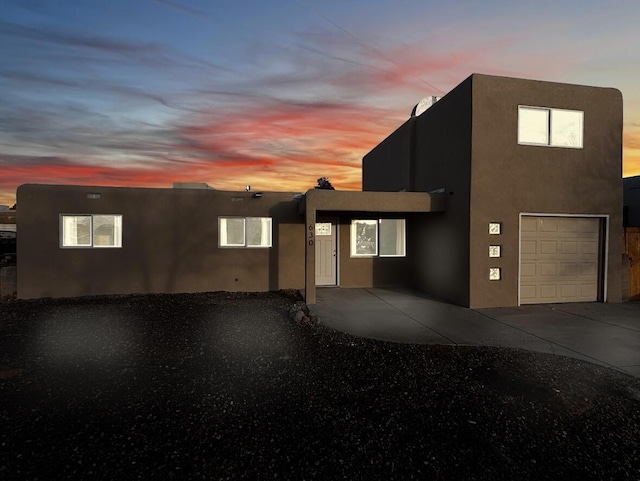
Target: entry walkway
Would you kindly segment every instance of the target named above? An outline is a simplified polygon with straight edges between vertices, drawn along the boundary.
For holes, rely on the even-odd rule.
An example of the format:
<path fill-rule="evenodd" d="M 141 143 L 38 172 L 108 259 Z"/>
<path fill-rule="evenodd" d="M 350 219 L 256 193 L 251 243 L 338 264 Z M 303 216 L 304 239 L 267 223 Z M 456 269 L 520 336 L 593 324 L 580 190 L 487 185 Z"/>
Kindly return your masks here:
<path fill-rule="evenodd" d="M 497 346 L 523 349 L 571 357 L 614 368 L 640 378 L 640 303 L 634 302 L 618 304 L 590 303 L 533 305 L 509 308 L 469 309 L 433 300 L 415 291 L 375 288 L 363 289 L 318 288 L 317 303 L 310 310 L 328 327 L 362 337 L 406 343 Z"/>

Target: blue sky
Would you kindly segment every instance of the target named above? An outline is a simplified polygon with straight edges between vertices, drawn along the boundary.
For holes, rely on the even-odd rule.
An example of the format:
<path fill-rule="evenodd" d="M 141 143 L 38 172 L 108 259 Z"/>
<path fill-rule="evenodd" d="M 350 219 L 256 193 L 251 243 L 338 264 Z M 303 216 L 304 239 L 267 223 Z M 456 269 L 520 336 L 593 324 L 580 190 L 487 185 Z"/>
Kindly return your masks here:
<path fill-rule="evenodd" d="M 242 189 L 246 183 L 262 190 L 307 190 L 319 176 L 328 176 L 338 189 L 359 189 L 361 157 L 407 118 L 413 106 L 424 96 L 444 94 L 474 72 L 619 88 L 625 100 L 624 175 L 640 175 L 640 44 L 638 4 L 631 1 L 382 1 L 307 1 L 85 0 L 71 1 L 3 0 L 0 41 L 0 204 L 13 204 L 17 185 L 24 183 L 67 183 L 103 185 L 170 186 L 173 181 L 202 181 L 221 189 Z"/>

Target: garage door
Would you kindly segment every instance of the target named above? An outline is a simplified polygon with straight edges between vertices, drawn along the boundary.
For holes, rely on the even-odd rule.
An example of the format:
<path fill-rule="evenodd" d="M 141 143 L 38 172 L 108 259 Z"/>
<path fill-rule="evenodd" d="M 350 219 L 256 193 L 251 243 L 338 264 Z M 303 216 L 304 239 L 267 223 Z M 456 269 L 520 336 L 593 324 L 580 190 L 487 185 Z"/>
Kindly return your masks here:
<path fill-rule="evenodd" d="M 560 217 L 544 217 L 522 216 L 521 221 L 520 304 L 541 303 L 598 301 L 599 272 L 600 218 Z"/>

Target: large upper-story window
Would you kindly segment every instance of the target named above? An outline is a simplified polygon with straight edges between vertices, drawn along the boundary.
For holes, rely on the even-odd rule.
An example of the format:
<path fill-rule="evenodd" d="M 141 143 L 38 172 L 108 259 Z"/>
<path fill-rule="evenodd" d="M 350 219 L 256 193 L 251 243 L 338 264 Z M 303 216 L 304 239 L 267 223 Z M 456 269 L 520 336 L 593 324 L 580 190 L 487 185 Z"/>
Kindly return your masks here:
<path fill-rule="evenodd" d="M 224 247 L 272 247 L 272 219 L 268 217 L 219 217 L 219 246 Z"/>
<path fill-rule="evenodd" d="M 122 247 L 122 215 L 92 215 L 88 214 L 76 215 L 69 215 L 65 214 L 60 216 L 60 247 L 112 248 L 118 248 Z"/>
<path fill-rule="evenodd" d="M 372 257 L 376 256 L 385 257 L 402 257 L 406 255 L 406 246 L 405 223 L 405 219 L 379 219 L 375 220 L 352 220 L 351 227 L 351 257 Z"/>
<path fill-rule="evenodd" d="M 518 144 L 578 148 L 583 148 L 583 125 L 584 113 L 580 111 L 523 106 L 518 106 Z"/>

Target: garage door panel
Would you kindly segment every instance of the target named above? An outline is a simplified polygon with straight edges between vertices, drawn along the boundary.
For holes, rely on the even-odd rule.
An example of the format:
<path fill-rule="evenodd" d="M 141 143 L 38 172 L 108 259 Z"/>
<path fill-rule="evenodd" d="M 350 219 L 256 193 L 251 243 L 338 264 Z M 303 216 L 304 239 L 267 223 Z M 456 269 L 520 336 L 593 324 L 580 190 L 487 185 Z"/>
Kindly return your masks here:
<path fill-rule="evenodd" d="M 536 232 L 537 230 L 537 218 L 525 217 L 523 219 L 522 217 L 521 228 L 521 232 Z"/>
<path fill-rule="evenodd" d="M 597 296 L 597 289 L 595 286 L 591 285 L 580 285 L 578 286 L 579 290 L 579 298 L 582 300 L 589 300 Z"/>
<path fill-rule="evenodd" d="M 560 288 L 560 298 L 563 299 L 575 299 L 577 296 L 577 292 L 578 288 L 579 287 L 574 284 L 570 284 L 572 285 L 561 285 Z"/>
<path fill-rule="evenodd" d="M 560 221 L 555 218 L 546 218 L 540 220 L 538 224 L 538 230 L 545 233 L 554 232 L 554 233 L 558 232 L 560 225 Z"/>
<path fill-rule="evenodd" d="M 576 233 L 578 230 L 578 224 L 570 219 L 562 219 L 560 222 L 561 228 L 561 232 L 566 233 Z"/>
<path fill-rule="evenodd" d="M 521 302 L 530 301 L 535 303 L 537 298 L 536 291 L 536 285 L 521 285 L 520 292 Z"/>
<path fill-rule="evenodd" d="M 565 254 L 576 254 L 578 251 L 578 242 L 576 241 L 570 241 L 564 240 L 560 242 L 560 250 L 559 248 L 560 253 Z"/>
<path fill-rule="evenodd" d="M 556 254 L 558 251 L 558 241 L 554 240 L 543 240 L 539 242 L 539 252 L 542 254 Z"/>
<path fill-rule="evenodd" d="M 600 218 L 524 216 L 521 219 L 521 233 L 520 300 L 521 304 L 537 303 L 596 301 L 598 297 L 598 287 L 600 240 Z"/>
<path fill-rule="evenodd" d="M 558 286 L 554 284 L 543 284 L 539 286 L 539 296 L 542 298 L 552 299 L 557 297 L 557 288 Z"/>
<path fill-rule="evenodd" d="M 555 263 L 542 262 L 538 264 L 539 269 L 538 270 L 538 275 L 542 277 L 553 277 L 557 276 L 557 264 Z"/>
<path fill-rule="evenodd" d="M 559 275 L 563 277 L 574 277 L 578 275 L 578 264 L 574 262 L 561 262 L 560 265 L 560 270 Z"/>
<path fill-rule="evenodd" d="M 523 261 L 521 265 L 521 271 L 520 269 L 521 276 L 523 279 L 529 277 L 535 278 L 536 274 L 536 263 L 534 262 L 527 262 Z"/>
<path fill-rule="evenodd" d="M 536 254 L 537 244 L 535 241 L 525 241 L 523 240 L 521 244 L 521 252 L 522 256 L 530 255 L 534 255 Z"/>

